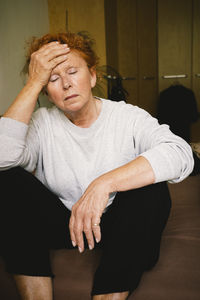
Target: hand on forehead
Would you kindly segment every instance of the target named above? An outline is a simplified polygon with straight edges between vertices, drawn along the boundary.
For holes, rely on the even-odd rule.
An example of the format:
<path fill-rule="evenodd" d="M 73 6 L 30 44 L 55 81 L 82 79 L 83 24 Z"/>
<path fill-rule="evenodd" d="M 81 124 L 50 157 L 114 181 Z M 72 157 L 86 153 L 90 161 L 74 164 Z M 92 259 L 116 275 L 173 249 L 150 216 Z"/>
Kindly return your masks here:
<path fill-rule="evenodd" d="M 52 73 L 54 73 L 61 70 L 65 69 L 65 71 L 67 71 L 72 68 L 79 68 L 87 66 L 87 64 L 85 60 L 83 58 L 78 52 L 79 51 L 74 50 L 70 50 L 70 51 L 67 56 L 67 59 L 59 64 L 60 65 L 55 66 L 55 67 L 52 71 Z"/>

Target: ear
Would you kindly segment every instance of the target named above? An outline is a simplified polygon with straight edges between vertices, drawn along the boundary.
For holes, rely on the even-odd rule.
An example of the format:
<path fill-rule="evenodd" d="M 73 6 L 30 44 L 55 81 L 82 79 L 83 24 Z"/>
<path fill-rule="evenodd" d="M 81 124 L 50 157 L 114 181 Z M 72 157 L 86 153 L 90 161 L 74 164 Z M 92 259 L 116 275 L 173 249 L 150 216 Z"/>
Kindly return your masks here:
<path fill-rule="evenodd" d="M 95 68 L 91 68 L 90 70 L 91 78 L 91 88 L 94 88 L 96 84 L 97 77 L 96 73 L 96 69 Z"/>

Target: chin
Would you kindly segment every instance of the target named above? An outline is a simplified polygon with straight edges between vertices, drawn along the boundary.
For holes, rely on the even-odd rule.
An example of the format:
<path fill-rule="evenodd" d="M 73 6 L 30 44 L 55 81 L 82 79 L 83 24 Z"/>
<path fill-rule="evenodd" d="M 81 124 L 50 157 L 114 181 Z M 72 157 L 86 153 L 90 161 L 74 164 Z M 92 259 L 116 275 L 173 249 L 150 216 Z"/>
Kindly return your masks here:
<path fill-rule="evenodd" d="M 79 112 L 83 107 L 84 106 L 79 103 L 71 103 L 73 104 L 68 105 L 70 104 L 64 106 L 63 109 L 65 112 Z"/>

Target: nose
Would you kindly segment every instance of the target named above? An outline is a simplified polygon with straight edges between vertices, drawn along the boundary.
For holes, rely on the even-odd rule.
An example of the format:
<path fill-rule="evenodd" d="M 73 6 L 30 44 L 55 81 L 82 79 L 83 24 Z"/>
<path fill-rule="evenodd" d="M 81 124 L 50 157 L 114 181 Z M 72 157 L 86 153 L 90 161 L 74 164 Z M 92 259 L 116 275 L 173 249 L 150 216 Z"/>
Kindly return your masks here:
<path fill-rule="evenodd" d="M 63 80 L 63 89 L 66 89 L 64 90 L 69 89 L 70 86 L 71 88 L 71 84 L 69 80 Z"/>

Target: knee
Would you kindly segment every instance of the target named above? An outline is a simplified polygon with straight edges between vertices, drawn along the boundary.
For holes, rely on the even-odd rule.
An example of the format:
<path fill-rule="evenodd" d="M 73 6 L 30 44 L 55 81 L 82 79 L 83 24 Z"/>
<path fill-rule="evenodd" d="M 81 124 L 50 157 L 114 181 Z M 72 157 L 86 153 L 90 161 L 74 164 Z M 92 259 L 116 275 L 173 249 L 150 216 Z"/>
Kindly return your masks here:
<path fill-rule="evenodd" d="M 20 167 L 14 167 L 16 168 L 7 169 L 9 170 L 0 171 L 1 192 L 2 199 L 3 198 L 11 197 L 14 199 L 12 200 L 17 199 L 19 195 L 22 195 L 25 191 L 29 191 L 30 194 L 33 179 L 31 178 L 35 177 L 30 173 Z"/>

